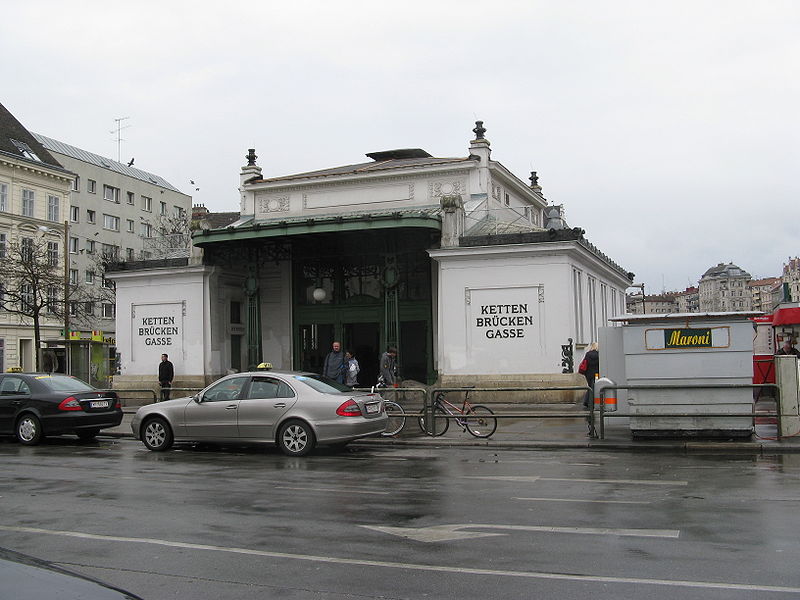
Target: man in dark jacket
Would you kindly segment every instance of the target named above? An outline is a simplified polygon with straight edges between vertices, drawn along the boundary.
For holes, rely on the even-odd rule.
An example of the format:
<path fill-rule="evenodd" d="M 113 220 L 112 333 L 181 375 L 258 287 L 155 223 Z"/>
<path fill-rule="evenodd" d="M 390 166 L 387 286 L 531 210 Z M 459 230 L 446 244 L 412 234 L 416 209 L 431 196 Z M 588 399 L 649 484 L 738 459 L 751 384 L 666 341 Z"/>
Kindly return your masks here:
<path fill-rule="evenodd" d="M 162 354 L 158 372 L 159 383 L 161 387 L 161 400 L 165 401 L 170 399 L 170 390 L 174 376 L 174 368 L 172 363 L 168 359 L 168 354 Z"/>
<path fill-rule="evenodd" d="M 583 404 L 584 408 L 588 409 L 594 400 L 594 394 L 593 390 L 595 381 L 599 372 L 599 359 L 598 344 L 594 342 L 591 343 L 585 356 L 586 363 L 586 371 L 583 373 L 587 382 L 587 384 L 591 389 L 587 391 Z"/>
<path fill-rule="evenodd" d="M 345 357 L 344 353 L 341 349 L 341 343 L 335 340 L 332 345 L 332 351 L 327 354 L 324 361 L 322 374 L 323 376 L 336 381 L 340 383 L 344 383 L 345 371 Z"/>

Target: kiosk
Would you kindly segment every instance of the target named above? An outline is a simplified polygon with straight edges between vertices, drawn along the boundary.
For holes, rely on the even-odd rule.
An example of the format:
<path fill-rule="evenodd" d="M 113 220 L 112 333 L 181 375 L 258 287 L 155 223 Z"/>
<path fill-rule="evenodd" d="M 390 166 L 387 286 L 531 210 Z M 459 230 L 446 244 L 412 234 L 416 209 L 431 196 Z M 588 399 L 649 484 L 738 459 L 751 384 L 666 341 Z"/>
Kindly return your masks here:
<path fill-rule="evenodd" d="M 631 433 L 635 437 L 749 437 L 754 429 L 752 419 L 725 415 L 753 414 L 753 389 L 745 386 L 752 383 L 753 347 L 753 324 L 750 318 L 761 313 L 747 312 L 726 313 L 697 313 L 628 315 L 611 319 L 622 324 L 622 335 L 616 337 L 621 347 L 601 349 L 601 353 L 616 352 L 622 355 L 624 365 L 619 373 L 607 373 L 619 385 L 633 386 L 627 392 Z M 698 386 L 733 386 L 738 384 L 744 387 L 727 388 Z M 638 390 L 636 386 L 648 386 Z"/>

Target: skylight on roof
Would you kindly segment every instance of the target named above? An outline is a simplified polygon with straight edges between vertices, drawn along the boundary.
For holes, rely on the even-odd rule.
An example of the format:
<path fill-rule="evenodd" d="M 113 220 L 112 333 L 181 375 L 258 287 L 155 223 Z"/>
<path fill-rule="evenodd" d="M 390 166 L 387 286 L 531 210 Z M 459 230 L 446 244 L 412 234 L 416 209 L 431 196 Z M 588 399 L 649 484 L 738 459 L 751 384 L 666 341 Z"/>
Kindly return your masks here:
<path fill-rule="evenodd" d="M 10 140 L 24 157 L 40 162 L 44 162 L 33 151 L 27 143 L 12 139 Z"/>

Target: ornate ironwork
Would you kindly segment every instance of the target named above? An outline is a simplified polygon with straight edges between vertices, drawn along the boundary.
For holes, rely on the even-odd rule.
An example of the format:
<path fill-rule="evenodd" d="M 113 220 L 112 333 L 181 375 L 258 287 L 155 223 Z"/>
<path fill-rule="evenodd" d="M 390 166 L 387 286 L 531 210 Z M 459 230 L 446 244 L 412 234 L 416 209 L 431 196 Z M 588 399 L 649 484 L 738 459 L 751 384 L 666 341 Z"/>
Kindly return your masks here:
<path fill-rule="evenodd" d="M 574 371 L 573 342 L 573 338 L 568 338 L 568 344 L 564 345 L 561 345 L 562 357 L 561 366 L 562 364 L 562 373 L 573 373 Z"/>

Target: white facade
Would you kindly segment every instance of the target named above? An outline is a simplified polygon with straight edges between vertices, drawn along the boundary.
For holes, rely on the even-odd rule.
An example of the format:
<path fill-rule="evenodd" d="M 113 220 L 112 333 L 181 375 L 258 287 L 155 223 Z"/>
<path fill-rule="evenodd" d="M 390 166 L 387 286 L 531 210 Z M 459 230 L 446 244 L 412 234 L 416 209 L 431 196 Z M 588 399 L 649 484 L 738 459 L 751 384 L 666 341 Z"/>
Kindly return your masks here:
<path fill-rule="evenodd" d="M 384 350 L 376 346 L 410 335 L 400 353 L 407 361 L 424 351 L 436 378 L 450 383 L 519 381 L 583 381 L 579 375 L 562 375 L 562 347 L 572 342 L 576 352 L 597 339 L 598 329 L 623 312 L 628 275 L 583 238 L 582 229 L 566 229 L 561 218 L 554 230 L 544 214 L 553 210 L 543 197 L 534 173 L 528 186 L 490 158 L 489 144 L 479 123 L 466 158 L 435 158 L 420 150 L 395 150 L 368 155 L 374 162 L 265 179 L 252 149 L 241 172 L 240 219 L 228 227 L 196 233 L 193 244 L 204 251 L 203 264 L 176 270 L 143 269 L 139 271 L 109 273 L 117 288 L 117 343 L 122 356 L 121 384 L 154 377 L 161 347 L 141 341 L 150 335 L 149 327 L 177 327 L 172 310 L 178 304 L 186 311 L 180 335 L 169 330 L 175 352 L 176 380 L 208 381 L 253 362 L 252 327 L 258 322 L 259 361 L 266 360 L 276 368 L 305 368 L 305 329 L 330 325 L 337 336 L 351 324 L 376 327 L 375 338 L 366 359 Z M 330 258 L 321 240 L 346 240 L 356 248 L 355 261 L 336 262 L 346 270 L 368 265 L 361 289 L 347 291 L 353 275 L 321 275 L 305 284 L 304 257 L 294 250 L 317 251 L 310 259 L 323 262 Z M 407 284 L 394 303 L 388 299 L 394 266 L 384 268 L 383 258 L 402 257 L 415 233 L 425 244 L 412 250 L 422 256 L 429 296 L 412 297 Z M 360 243 L 370 233 L 374 242 L 391 238 L 395 251 Z M 397 332 L 389 334 L 391 310 L 397 310 Z M 276 251 L 282 244 L 293 249 L 285 254 Z M 416 330 L 417 324 L 428 331 L 427 337 Z M 257 297 L 259 306 L 247 303 Z"/>
<path fill-rule="evenodd" d="M 438 369 L 443 377 L 474 375 L 523 377 L 561 372 L 561 348 L 571 338 L 579 350 L 598 338 L 598 328 L 608 325 L 608 319 L 625 313 L 625 289 L 630 281 L 575 240 L 537 244 L 518 244 L 434 250 L 430 252 L 438 266 Z"/>

